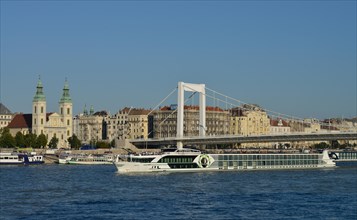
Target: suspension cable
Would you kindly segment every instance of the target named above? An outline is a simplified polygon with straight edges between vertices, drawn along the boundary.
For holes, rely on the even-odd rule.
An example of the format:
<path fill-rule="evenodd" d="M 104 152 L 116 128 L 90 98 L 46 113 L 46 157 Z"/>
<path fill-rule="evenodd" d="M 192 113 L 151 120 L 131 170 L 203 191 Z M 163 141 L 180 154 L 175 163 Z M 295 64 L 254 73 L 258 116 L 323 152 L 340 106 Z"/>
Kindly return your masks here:
<path fill-rule="evenodd" d="M 173 91 L 169 93 L 169 95 L 164 98 L 159 104 L 154 107 L 156 108 L 154 108 L 146 115 L 149 115 L 153 112 L 165 101 L 177 90 L 177 86 Z"/>
<path fill-rule="evenodd" d="M 275 111 L 259 107 L 266 112 L 268 112 L 270 116 L 288 120 L 293 120 L 300 122 L 304 124 L 313 124 L 313 121 L 308 122 L 304 120 L 305 119 L 299 117 L 286 114 L 277 112 Z M 228 96 L 211 89 L 206 87 L 206 89 L 212 92 L 221 96 L 225 97 L 226 100 L 218 99 L 214 94 L 214 97 L 210 97 L 221 101 L 227 104 L 231 104 L 227 101 L 228 98 L 239 103 L 241 103 L 251 107 L 255 107 L 255 106 L 234 98 Z M 321 126 L 331 127 L 333 126 L 329 121 L 329 123 L 318 121 L 317 123 Z M 344 125 L 338 125 L 339 128 L 350 128 L 350 126 Z M 233 105 L 235 106 L 242 109 L 249 110 L 251 110 L 250 109 L 242 107 L 243 106 Z"/>
<path fill-rule="evenodd" d="M 177 112 L 178 109 L 176 109 L 168 115 L 164 120 L 159 123 L 158 127 L 160 127 L 162 124 L 163 123 L 172 115 Z M 184 104 L 194 96 L 197 92 L 196 91 L 192 93 L 184 102 Z M 148 137 L 152 132 L 157 131 L 157 129 L 153 129 L 150 133 L 149 131 Z"/>
<path fill-rule="evenodd" d="M 253 105 L 242 101 L 228 96 L 211 89 L 207 87 L 206 88 L 206 89 L 222 96 L 226 97 L 227 100 L 228 98 L 237 102 L 240 103 L 253 107 L 257 107 Z M 296 119 L 301 120 L 302 120 L 304 119 L 294 116 L 281 113 L 271 110 L 263 108 L 260 108 L 263 110 L 267 112 L 274 113 L 274 114 L 286 116 L 288 118 Z"/>

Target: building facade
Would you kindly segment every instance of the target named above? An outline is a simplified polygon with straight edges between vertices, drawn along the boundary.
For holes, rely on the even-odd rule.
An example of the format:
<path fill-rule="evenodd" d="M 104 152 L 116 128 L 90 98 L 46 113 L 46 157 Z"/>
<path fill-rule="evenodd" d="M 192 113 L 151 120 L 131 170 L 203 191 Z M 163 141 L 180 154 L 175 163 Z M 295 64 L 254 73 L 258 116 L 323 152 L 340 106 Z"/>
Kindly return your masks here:
<path fill-rule="evenodd" d="M 304 132 L 307 133 L 317 133 L 321 131 L 321 124 L 319 120 L 317 119 L 312 118 L 310 119 L 304 119 Z"/>
<path fill-rule="evenodd" d="M 232 109 L 231 108 L 230 127 L 230 135 L 241 135 L 245 136 L 256 135 L 262 135 L 270 133 L 270 120 L 266 112 L 258 108 L 254 109 L 249 109 L 237 107 Z"/>
<path fill-rule="evenodd" d="M 176 137 L 177 131 L 177 114 L 175 104 L 170 106 L 166 106 L 157 111 L 153 112 L 153 137 L 156 138 L 172 137 Z M 229 112 L 217 107 L 206 106 L 206 136 L 223 135 L 227 135 L 229 132 Z M 200 124 L 199 123 L 199 106 L 184 106 L 184 136 L 198 136 Z"/>
<path fill-rule="evenodd" d="M 108 113 L 105 111 L 99 111 L 94 113 L 93 107 L 92 106 L 89 115 L 86 109 L 84 110 L 83 114 L 77 115 L 75 120 L 76 130 L 76 135 L 81 142 L 87 144 L 96 143 L 94 142 L 101 141 L 106 141 L 107 139 L 107 121 L 109 117 Z"/>
<path fill-rule="evenodd" d="M 108 125 L 108 138 L 110 141 L 115 139 L 122 140 L 129 139 L 129 131 L 128 116 L 132 108 L 131 108 L 126 107 L 121 110 L 120 110 L 115 114 L 110 116 L 108 120 L 107 127 Z"/>
<path fill-rule="evenodd" d="M 290 127 L 287 122 L 281 119 L 273 120 L 275 119 L 270 119 L 270 134 L 287 134 L 291 133 L 291 131 Z"/>
<path fill-rule="evenodd" d="M 150 110 L 140 109 L 133 109 L 129 112 L 128 117 L 129 131 L 128 135 L 129 139 L 147 139 L 148 137 L 149 132 L 148 115 L 150 112 Z"/>
<path fill-rule="evenodd" d="M 108 138 L 110 141 L 115 139 L 120 140 L 131 139 L 148 138 L 150 125 L 149 124 L 149 119 L 148 115 L 150 112 L 150 110 L 131 108 L 126 107 L 119 111 L 115 114 L 109 117 L 107 125 L 108 125 Z"/>
<path fill-rule="evenodd" d="M 21 132 L 25 135 L 31 132 L 36 135 L 44 134 L 47 138 L 48 142 L 55 136 L 58 140 L 57 148 L 69 148 L 68 138 L 72 136 L 73 132 L 73 128 L 72 109 L 73 109 L 72 100 L 69 94 L 69 87 L 66 79 L 62 95 L 59 102 L 59 113 L 47 113 L 46 109 L 47 105 L 45 96 L 44 94 L 42 81 L 39 78 L 36 89 L 36 93 L 33 99 L 32 104 L 32 114 L 17 114 L 8 126 L 12 135 L 15 136 L 17 132 Z"/>
<path fill-rule="evenodd" d="M 43 86 L 41 80 L 39 79 L 36 89 L 36 93 L 33 99 L 32 106 L 32 123 L 31 132 L 36 135 L 45 134 L 49 142 L 53 137 L 58 138 L 58 148 L 69 148 L 68 139 L 70 137 L 73 135 L 73 120 L 72 115 L 73 105 L 72 100 L 69 94 L 69 85 L 66 79 L 62 95 L 59 102 L 59 113 L 47 113 L 46 109 L 47 105 L 45 96 L 43 90 Z"/>
<path fill-rule="evenodd" d="M 0 104 L 0 129 L 7 127 L 10 123 L 14 115 L 11 112 L 6 106 L 1 103 Z"/>

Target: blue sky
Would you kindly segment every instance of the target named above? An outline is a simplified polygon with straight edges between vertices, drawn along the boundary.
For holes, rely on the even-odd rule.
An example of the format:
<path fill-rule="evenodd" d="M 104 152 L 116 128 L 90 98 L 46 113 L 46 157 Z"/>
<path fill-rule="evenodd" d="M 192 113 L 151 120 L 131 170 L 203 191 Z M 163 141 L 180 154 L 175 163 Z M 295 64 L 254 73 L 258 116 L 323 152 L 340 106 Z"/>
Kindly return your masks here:
<path fill-rule="evenodd" d="M 173 1 L 169 2 L 155 1 L 1 1 L 1 101 L 14 112 L 31 112 L 32 101 L 39 73 L 44 85 L 48 111 L 58 111 L 58 104 L 66 76 L 68 79 L 75 113 L 81 112 L 85 104 L 94 106 L 95 110 L 107 110 L 114 113 L 124 106 L 152 108 L 175 87 L 178 81 L 201 83 L 214 90 L 249 103 L 256 103 L 268 109 L 299 117 L 314 117 L 319 118 L 356 116 L 356 1 Z M 175 96 L 164 104 L 176 103 Z"/>

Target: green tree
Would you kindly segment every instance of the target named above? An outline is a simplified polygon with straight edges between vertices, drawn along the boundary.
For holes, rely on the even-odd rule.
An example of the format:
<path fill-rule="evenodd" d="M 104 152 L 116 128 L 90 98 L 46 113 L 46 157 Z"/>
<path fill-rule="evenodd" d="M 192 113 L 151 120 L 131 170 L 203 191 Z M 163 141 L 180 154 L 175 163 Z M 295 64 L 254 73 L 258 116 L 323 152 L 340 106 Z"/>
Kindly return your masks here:
<path fill-rule="evenodd" d="M 57 148 L 58 142 L 59 141 L 58 138 L 56 138 L 55 136 L 53 137 L 52 138 L 49 143 L 49 145 L 48 143 L 49 148 L 53 149 Z"/>
<path fill-rule="evenodd" d="M 10 132 L 9 128 L 5 127 L 6 128 L 0 128 L 0 138 L 1 138 L 3 134 L 7 133 L 11 133 Z"/>
<path fill-rule="evenodd" d="M 68 138 L 68 141 L 71 147 L 71 148 L 78 149 L 81 147 L 81 142 L 75 134 L 72 135 L 72 136 Z"/>
<path fill-rule="evenodd" d="M 319 150 L 327 149 L 331 146 L 329 145 L 328 144 L 324 142 L 319 142 L 321 143 L 316 144 L 315 143 L 312 147 L 316 149 L 321 149 Z"/>
<path fill-rule="evenodd" d="M 8 128 L 3 128 L 5 129 L 1 129 L 0 136 L 0 147 L 11 148 L 15 147 L 16 145 L 15 139 L 14 138 L 10 133 Z"/>
<path fill-rule="evenodd" d="M 22 135 L 22 131 L 21 133 L 20 131 L 16 133 L 15 138 L 16 146 L 19 147 L 24 147 L 25 145 L 25 138 L 23 134 Z"/>
<path fill-rule="evenodd" d="M 114 148 L 115 146 L 115 139 L 113 139 L 110 143 L 110 147 Z"/>
<path fill-rule="evenodd" d="M 96 143 L 96 147 L 99 148 L 110 148 L 110 147 L 109 143 L 103 141 L 99 141 Z"/>
<path fill-rule="evenodd" d="M 37 136 L 36 134 L 28 133 L 30 134 L 26 134 L 24 140 L 25 138 L 25 146 L 31 148 L 35 146 L 36 146 L 36 142 Z"/>
<path fill-rule="evenodd" d="M 42 148 L 44 148 L 47 144 L 48 140 L 46 136 L 44 134 L 40 134 L 37 138 L 36 142 L 36 146 Z"/>
<path fill-rule="evenodd" d="M 332 140 L 331 142 L 331 146 L 334 148 L 339 148 L 340 146 L 339 142 L 336 140 Z"/>
<path fill-rule="evenodd" d="M 0 128 L 0 147 L 4 147 L 3 143 L 4 141 L 3 142 L 5 130 L 4 128 Z"/>

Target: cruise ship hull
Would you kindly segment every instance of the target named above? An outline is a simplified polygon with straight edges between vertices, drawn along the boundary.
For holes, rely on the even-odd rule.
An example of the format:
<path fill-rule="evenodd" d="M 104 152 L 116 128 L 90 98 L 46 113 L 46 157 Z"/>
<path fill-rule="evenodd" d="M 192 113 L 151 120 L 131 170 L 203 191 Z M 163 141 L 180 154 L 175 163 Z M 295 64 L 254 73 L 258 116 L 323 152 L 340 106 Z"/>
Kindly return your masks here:
<path fill-rule="evenodd" d="M 327 151 L 321 154 L 178 154 L 172 153 L 155 156 L 134 156 L 126 157 L 125 160 L 117 158 L 114 163 L 119 173 L 132 173 L 155 172 L 192 172 L 215 171 L 232 171 L 255 170 L 293 169 L 315 169 L 336 167 L 335 163 L 328 155 Z"/>
<path fill-rule="evenodd" d="M 121 162 L 116 162 L 115 165 L 117 167 L 118 173 L 135 173 L 158 172 L 195 172 L 228 171 L 261 170 L 280 170 L 287 169 L 285 170 L 298 169 L 311 169 L 332 168 L 337 165 L 317 165 L 285 166 L 281 166 L 259 167 L 249 167 L 243 168 L 245 167 L 230 168 L 232 167 L 226 168 L 183 168 L 173 169 L 168 166 L 168 164 L 162 164 L 158 165 L 149 163 L 141 163 Z"/>

